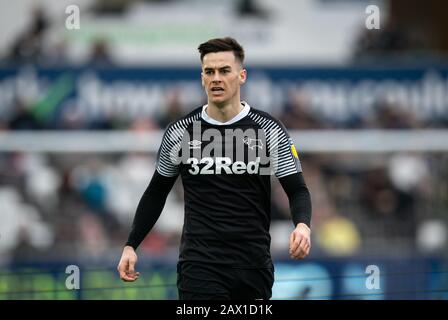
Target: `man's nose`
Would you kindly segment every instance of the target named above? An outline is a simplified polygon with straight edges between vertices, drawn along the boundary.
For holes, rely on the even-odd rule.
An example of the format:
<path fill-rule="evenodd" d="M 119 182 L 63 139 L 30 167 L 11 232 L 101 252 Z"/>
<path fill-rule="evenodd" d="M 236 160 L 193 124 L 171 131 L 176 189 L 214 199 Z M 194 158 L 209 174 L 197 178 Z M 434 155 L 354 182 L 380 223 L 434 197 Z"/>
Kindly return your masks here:
<path fill-rule="evenodd" d="M 218 83 L 222 81 L 221 80 L 219 74 L 220 73 L 215 73 L 212 79 L 213 84 L 214 83 Z"/>

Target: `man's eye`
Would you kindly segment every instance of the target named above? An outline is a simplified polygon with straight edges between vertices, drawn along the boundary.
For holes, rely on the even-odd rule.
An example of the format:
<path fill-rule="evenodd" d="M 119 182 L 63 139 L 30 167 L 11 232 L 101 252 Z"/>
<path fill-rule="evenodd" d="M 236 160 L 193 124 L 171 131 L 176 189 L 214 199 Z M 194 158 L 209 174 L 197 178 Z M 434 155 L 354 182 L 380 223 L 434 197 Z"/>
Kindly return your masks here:
<path fill-rule="evenodd" d="M 205 72 L 206 75 L 211 75 L 213 72 L 210 70 L 206 71 Z"/>

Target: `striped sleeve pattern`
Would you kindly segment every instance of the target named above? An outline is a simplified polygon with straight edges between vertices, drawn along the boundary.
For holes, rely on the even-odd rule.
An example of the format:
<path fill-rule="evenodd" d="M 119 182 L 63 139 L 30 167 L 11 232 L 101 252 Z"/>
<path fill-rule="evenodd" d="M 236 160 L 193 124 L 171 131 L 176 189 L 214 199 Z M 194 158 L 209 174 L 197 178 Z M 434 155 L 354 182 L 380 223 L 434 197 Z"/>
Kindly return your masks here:
<path fill-rule="evenodd" d="M 270 156 L 271 166 L 277 178 L 281 178 L 295 173 L 302 172 L 301 164 L 296 154 L 292 154 L 295 149 L 292 141 L 285 129 L 281 124 L 270 117 L 262 114 L 251 111 L 248 116 L 264 130 L 266 137 L 266 143 Z"/>
<path fill-rule="evenodd" d="M 169 125 L 164 134 L 161 145 L 158 152 L 157 161 L 157 171 L 162 175 L 168 177 L 173 177 L 178 175 L 179 173 L 180 158 L 179 154 L 181 147 L 183 136 L 187 127 L 195 121 L 199 119 L 201 113 L 196 113 L 196 114 L 179 120 Z"/>

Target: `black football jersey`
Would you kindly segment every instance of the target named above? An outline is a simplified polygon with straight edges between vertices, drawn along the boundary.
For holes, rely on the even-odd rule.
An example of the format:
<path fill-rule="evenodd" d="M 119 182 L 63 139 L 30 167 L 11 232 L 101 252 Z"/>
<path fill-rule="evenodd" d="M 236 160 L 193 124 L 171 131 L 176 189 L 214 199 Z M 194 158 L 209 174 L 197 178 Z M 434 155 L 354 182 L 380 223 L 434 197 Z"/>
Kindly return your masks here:
<path fill-rule="evenodd" d="M 278 178 L 301 172 L 301 166 L 293 142 L 280 122 L 265 112 L 252 108 L 243 101 L 243 109 L 236 117 L 225 123 L 218 122 L 207 115 L 205 106 L 198 108 L 186 116 L 170 124 L 166 129 L 157 158 L 157 172 L 166 177 L 181 176 L 184 190 L 185 211 L 179 261 L 191 261 L 221 264 L 239 268 L 257 268 L 272 267 L 270 252 L 270 236 L 269 231 L 271 202 L 270 179 L 273 174 Z"/>

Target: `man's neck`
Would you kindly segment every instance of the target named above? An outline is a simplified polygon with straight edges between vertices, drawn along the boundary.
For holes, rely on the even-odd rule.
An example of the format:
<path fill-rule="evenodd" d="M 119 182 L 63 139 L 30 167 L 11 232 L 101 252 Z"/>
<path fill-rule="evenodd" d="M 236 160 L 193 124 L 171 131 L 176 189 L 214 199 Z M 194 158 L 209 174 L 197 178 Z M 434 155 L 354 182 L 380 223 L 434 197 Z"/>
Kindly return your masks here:
<path fill-rule="evenodd" d="M 227 104 L 222 106 L 218 106 L 212 103 L 208 103 L 206 110 L 205 110 L 208 116 L 213 119 L 220 122 L 226 122 L 232 119 L 237 115 L 240 113 L 243 108 L 243 106 L 239 99 L 237 102 Z"/>

